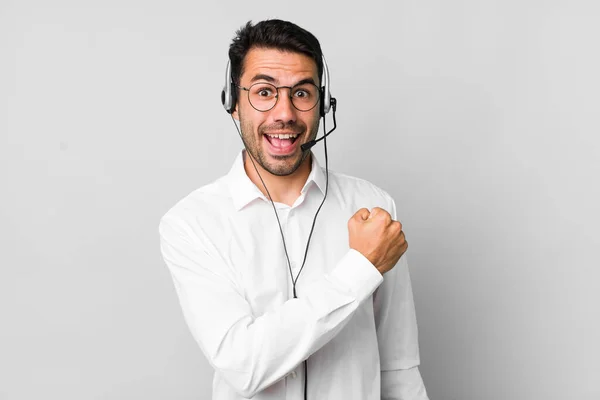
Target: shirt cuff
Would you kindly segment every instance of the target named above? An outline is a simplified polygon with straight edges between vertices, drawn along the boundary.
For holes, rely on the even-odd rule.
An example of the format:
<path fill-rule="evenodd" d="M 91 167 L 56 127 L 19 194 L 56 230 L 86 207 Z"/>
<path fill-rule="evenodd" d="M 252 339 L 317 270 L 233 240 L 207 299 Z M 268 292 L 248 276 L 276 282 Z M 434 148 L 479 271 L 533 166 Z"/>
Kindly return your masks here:
<path fill-rule="evenodd" d="M 383 277 L 373 264 L 363 255 L 354 249 L 350 249 L 346 254 L 339 262 L 330 275 L 331 280 L 348 289 L 359 302 L 363 301 L 371 295 L 383 281 Z"/>

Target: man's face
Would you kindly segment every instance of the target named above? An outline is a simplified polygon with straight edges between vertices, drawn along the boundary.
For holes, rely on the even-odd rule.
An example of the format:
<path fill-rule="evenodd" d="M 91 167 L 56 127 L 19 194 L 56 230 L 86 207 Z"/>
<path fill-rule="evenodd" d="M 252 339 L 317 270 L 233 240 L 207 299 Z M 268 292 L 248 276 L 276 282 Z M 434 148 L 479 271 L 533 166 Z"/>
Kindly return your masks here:
<path fill-rule="evenodd" d="M 309 111 L 298 111 L 291 102 L 289 88 L 279 89 L 279 95 L 276 105 L 266 112 L 256 111 L 249 102 L 248 92 L 240 89 L 238 93 L 238 101 L 233 116 L 239 120 L 243 137 L 250 153 L 266 171 L 279 176 L 290 175 L 299 167 L 309 152 L 302 152 L 300 145 L 316 138 L 319 125 L 319 103 Z M 302 81 L 310 80 L 319 86 L 319 79 L 316 64 L 313 59 L 303 54 L 272 49 L 252 48 L 245 57 L 243 71 L 239 85 L 246 88 L 258 82 L 270 83 L 277 87 L 282 86 L 292 87 Z M 279 135 L 297 135 L 297 137 L 288 139 L 275 137 Z"/>

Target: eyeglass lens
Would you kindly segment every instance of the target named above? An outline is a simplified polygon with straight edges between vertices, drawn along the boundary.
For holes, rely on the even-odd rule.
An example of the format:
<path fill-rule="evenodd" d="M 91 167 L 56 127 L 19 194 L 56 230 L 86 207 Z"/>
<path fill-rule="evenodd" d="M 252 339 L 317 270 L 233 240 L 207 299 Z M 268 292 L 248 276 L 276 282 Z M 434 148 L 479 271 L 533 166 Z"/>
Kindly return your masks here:
<path fill-rule="evenodd" d="M 259 82 L 252 85 L 248 90 L 249 101 L 254 108 L 260 111 L 267 111 L 273 108 L 278 100 L 279 92 L 282 88 L 289 90 L 289 96 L 295 108 L 301 111 L 308 111 L 316 105 L 319 99 L 318 90 L 316 85 L 309 83 L 300 84 L 293 87 L 277 87 L 268 83 Z"/>

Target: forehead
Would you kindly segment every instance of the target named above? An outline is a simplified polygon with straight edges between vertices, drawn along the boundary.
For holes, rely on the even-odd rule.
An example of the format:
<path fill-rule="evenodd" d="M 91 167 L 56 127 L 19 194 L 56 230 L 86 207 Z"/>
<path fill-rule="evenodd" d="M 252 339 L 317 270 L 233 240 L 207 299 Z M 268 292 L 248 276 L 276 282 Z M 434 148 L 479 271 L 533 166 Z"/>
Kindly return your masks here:
<path fill-rule="evenodd" d="M 289 84 L 307 78 L 312 78 L 315 82 L 319 81 L 317 74 L 317 66 L 314 60 L 305 54 L 294 52 L 270 48 L 260 48 L 256 47 L 249 50 L 245 57 L 241 79 L 242 82 L 248 82 L 258 75 L 266 75 L 272 77 L 276 83 L 285 84 Z"/>

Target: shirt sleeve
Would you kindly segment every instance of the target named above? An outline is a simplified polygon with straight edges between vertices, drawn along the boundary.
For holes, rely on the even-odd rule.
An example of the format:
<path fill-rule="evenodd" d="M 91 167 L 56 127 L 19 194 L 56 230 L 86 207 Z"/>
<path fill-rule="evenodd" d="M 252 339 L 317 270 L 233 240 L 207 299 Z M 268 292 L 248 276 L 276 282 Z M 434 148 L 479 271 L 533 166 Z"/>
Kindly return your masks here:
<path fill-rule="evenodd" d="M 393 269 L 384 275 L 384 281 L 378 288 L 374 294 L 374 309 L 380 357 L 382 386 L 381 390 L 382 399 L 407 400 L 422 400 L 427 399 L 426 391 L 418 369 L 420 362 L 418 339 L 418 330 L 413 295 L 406 254 L 404 254 Z M 391 213 L 393 219 L 397 219 L 395 205 L 392 199 Z"/>
<path fill-rule="evenodd" d="M 249 398 L 281 379 L 302 362 L 332 339 L 345 325 L 360 305 L 370 297 L 383 280 L 382 276 L 364 256 L 355 250 L 349 250 L 330 273 L 303 290 L 303 297 L 286 301 L 279 308 L 259 316 L 253 316 L 251 309 L 228 266 L 208 243 L 203 243 L 188 233 L 184 221 L 163 217 L 159 228 L 162 254 L 172 276 L 186 322 L 208 361 L 241 396 Z"/>
<path fill-rule="evenodd" d="M 381 374 L 381 400 L 429 400 L 422 378 L 419 371 L 418 367 L 414 367 L 409 369 L 382 371 Z"/>

